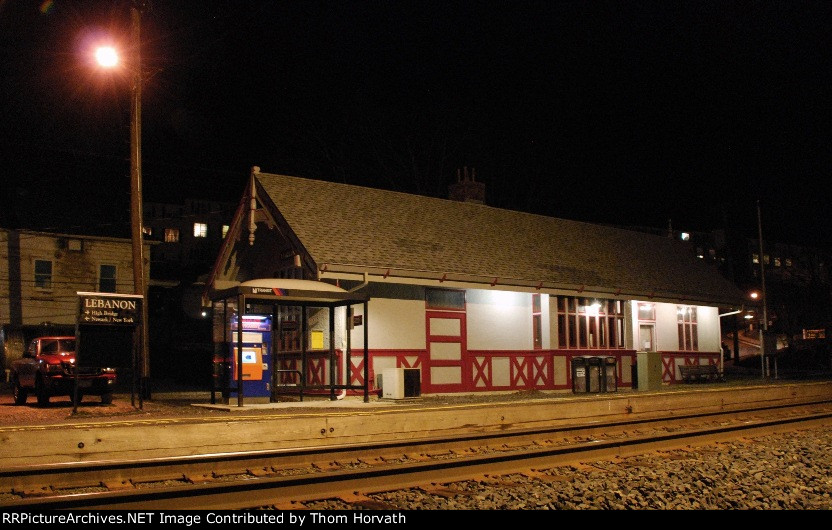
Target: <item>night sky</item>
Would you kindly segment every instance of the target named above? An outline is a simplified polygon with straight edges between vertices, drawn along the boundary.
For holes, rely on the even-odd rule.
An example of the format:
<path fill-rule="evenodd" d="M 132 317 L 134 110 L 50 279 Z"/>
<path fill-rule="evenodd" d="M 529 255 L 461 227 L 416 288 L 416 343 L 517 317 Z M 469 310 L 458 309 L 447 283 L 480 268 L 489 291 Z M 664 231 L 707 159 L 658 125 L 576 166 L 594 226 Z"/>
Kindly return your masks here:
<path fill-rule="evenodd" d="M 251 166 L 272 172 L 444 197 L 459 167 L 476 168 L 477 178 L 486 183 L 489 205 L 571 219 L 614 224 L 697 230 L 724 228 L 756 238 L 756 200 L 760 199 L 765 239 L 829 247 L 832 113 L 832 3 L 825 1 L 533 1 L 153 0 L 143 16 L 143 180 L 145 201 L 179 202 L 186 197 L 239 201 Z M 128 0 L 0 0 L 0 223 L 30 227 L 107 227 L 129 233 L 129 75 L 101 72 L 89 60 L 93 43 L 107 33 L 126 43 L 129 35 Z"/>

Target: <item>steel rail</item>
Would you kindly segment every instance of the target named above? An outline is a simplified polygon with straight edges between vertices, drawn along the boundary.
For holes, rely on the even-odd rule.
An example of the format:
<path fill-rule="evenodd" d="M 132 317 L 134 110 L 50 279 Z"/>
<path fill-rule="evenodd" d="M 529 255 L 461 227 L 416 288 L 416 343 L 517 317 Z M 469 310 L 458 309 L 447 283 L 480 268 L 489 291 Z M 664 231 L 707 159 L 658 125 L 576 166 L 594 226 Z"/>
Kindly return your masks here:
<path fill-rule="evenodd" d="M 301 502 L 316 499 L 335 498 L 358 491 L 369 493 L 410 487 L 438 481 L 444 483 L 486 474 L 502 474 L 523 469 L 556 467 L 571 462 L 592 460 L 678 446 L 712 443 L 721 440 L 782 430 L 791 430 L 829 423 L 832 411 L 798 416 L 744 422 L 726 426 L 708 427 L 610 440 L 601 439 L 561 446 L 478 454 L 452 459 L 433 459 L 405 464 L 384 464 L 363 468 L 293 476 L 267 476 L 229 482 L 221 481 L 165 487 L 26 498 L 1 504 L 7 508 L 62 509 L 177 509 L 208 510 L 268 506 L 295 501 Z"/>
<path fill-rule="evenodd" d="M 813 402 L 773 405 L 736 410 L 688 414 L 670 417 L 662 416 L 597 423 L 577 423 L 572 425 L 462 434 L 354 444 L 330 444 L 289 448 L 174 456 L 118 460 L 94 460 L 47 464 L 22 465 L 0 469 L 0 491 L 37 491 L 42 495 L 50 489 L 62 489 L 102 485 L 117 486 L 133 482 L 147 482 L 238 473 L 270 467 L 277 462 L 284 467 L 299 466 L 328 459 L 337 460 L 368 453 L 382 454 L 402 450 L 411 452 L 428 451 L 436 447 L 450 448 L 467 447 L 472 443 L 486 443 L 497 440 L 520 440 L 567 433 L 571 436 L 587 435 L 610 429 L 644 427 L 670 423 L 684 424 L 693 419 L 699 420 L 832 404 L 832 399 Z"/>

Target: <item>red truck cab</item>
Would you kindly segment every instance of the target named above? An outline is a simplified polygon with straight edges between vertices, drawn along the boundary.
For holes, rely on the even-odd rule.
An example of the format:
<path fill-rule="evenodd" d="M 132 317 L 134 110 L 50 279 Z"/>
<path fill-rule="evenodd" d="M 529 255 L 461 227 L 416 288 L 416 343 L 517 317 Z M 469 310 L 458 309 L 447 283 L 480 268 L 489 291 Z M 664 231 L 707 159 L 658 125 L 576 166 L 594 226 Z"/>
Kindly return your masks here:
<path fill-rule="evenodd" d="M 76 358 L 76 342 L 73 336 L 56 336 L 54 337 L 40 337 L 32 340 L 21 359 L 12 362 L 11 373 L 15 404 L 20 405 L 25 404 L 28 394 L 33 391 L 37 397 L 38 406 L 47 405 L 51 396 L 65 395 L 72 398 L 75 386 Z M 113 392 L 116 380 L 115 368 L 94 368 L 82 367 L 78 374 L 78 386 L 79 402 L 83 395 L 96 395 L 101 397 L 101 403 L 112 404 Z"/>

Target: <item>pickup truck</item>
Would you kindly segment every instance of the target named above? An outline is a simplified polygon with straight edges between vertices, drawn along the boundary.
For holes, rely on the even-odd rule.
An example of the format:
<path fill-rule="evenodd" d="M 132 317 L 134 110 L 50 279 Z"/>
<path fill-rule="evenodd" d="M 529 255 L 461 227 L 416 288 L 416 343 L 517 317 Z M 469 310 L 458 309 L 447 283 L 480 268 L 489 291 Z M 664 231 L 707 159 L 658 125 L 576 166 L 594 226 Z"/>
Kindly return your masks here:
<path fill-rule="evenodd" d="M 72 398 L 75 386 L 75 364 L 76 344 L 75 337 L 69 336 L 39 337 L 31 341 L 22 358 L 12 362 L 11 373 L 15 405 L 25 404 L 29 392 L 34 391 L 39 406 L 47 405 L 51 396 L 65 395 Z M 78 384 L 79 402 L 84 394 L 100 396 L 102 404 L 112 404 L 116 375 L 114 368 L 94 368 L 82 367 L 78 375 Z"/>

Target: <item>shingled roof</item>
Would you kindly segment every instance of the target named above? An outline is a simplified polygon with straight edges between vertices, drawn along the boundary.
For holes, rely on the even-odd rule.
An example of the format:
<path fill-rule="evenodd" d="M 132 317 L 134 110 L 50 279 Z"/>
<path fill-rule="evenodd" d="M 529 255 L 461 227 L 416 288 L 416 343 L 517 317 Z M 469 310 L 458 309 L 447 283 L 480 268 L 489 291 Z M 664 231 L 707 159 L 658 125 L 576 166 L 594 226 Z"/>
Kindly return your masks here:
<path fill-rule="evenodd" d="M 562 291 L 605 293 L 622 297 L 698 302 L 710 305 L 739 306 L 742 302 L 743 293 L 718 273 L 714 266 L 696 258 L 684 243 L 645 233 L 467 203 L 329 182 L 273 174 L 255 173 L 258 183 L 319 268 L 334 270 L 345 267 L 393 271 L 399 276 L 446 278 L 477 278 L 481 281 L 509 285 L 535 286 Z"/>

